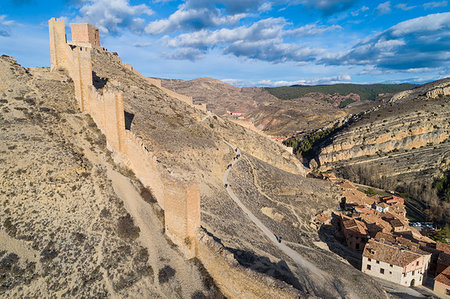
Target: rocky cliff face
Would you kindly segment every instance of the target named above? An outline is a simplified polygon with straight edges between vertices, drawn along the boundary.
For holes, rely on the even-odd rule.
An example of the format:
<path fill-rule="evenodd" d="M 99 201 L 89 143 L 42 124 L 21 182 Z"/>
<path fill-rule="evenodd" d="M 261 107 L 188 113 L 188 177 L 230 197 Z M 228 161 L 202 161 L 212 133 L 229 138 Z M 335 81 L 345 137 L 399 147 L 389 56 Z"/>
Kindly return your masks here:
<path fill-rule="evenodd" d="M 325 142 L 322 146 L 317 157 L 321 170 L 334 170 L 355 180 L 389 189 L 410 192 L 414 196 L 420 196 L 423 189 L 430 189 L 433 180 L 449 168 L 450 158 L 450 98 L 448 94 L 450 79 L 445 79 L 394 95 L 387 103 L 371 111 L 354 117 L 354 121 Z"/>

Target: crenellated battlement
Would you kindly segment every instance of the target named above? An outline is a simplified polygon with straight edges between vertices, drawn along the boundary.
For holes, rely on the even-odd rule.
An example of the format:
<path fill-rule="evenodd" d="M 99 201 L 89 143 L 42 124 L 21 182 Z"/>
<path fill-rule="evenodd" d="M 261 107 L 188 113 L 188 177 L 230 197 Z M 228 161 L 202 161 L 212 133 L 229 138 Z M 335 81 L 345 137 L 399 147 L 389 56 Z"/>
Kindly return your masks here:
<path fill-rule="evenodd" d="M 163 173 L 159 167 L 155 156 L 147 148 L 140 138 L 135 136 L 131 131 L 125 130 L 124 101 L 123 93 L 109 82 L 101 89 L 97 90 L 93 83 L 91 51 L 104 51 L 100 44 L 97 28 L 89 24 L 71 24 L 73 41 L 67 42 L 64 20 L 51 18 L 49 23 L 51 70 L 65 69 L 74 82 L 75 95 L 81 111 L 90 114 L 99 128 L 106 137 L 108 149 L 112 151 L 116 160 L 131 168 L 143 185 L 151 190 L 158 203 L 165 212 L 165 226 L 167 235 L 179 246 L 188 258 L 195 257 L 197 246 L 196 234 L 200 224 L 200 191 L 197 183 L 187 183 L 178 181 Z M 183 98 L 182 100 L 193 103 Z M 129 69 L 134 71 L 130 65 Z M 133 71 L 141 76 L 138 72 Z"/>

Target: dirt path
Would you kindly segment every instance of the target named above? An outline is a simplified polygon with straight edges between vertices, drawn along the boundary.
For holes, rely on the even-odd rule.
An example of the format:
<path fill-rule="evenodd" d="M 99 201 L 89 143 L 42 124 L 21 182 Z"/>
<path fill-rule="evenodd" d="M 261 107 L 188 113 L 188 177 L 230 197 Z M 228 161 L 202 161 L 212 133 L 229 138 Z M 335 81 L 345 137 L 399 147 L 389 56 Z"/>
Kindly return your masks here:
<path fill-rule="evenodd" d="M 283 243 L 279 243 L 274 233 L 261 222 L 238 198 L 230 187 L 226 187 L 227 191 L 229 195 L 233 200 L 240 208 L 250 219 L 268 238 L 272 243 L 284 253 L 290 257 L 293 261 L 304 269 L 308 270 L 309 274 L 312 278 L 316 280 L 325 281 L 327 276 L 328 276 L 298 253 Z M 225 141 L 224 142 L 228 145 L 236 152 L 236 156 L 239 156 L 239 158 L 235 158 L 232 160 L 231 167 L 227 168 L 223 177 L 223 183 L 228 185 L 228 176 L 232 167 L 240 160 L 240 150 L 229 143 Z"/>

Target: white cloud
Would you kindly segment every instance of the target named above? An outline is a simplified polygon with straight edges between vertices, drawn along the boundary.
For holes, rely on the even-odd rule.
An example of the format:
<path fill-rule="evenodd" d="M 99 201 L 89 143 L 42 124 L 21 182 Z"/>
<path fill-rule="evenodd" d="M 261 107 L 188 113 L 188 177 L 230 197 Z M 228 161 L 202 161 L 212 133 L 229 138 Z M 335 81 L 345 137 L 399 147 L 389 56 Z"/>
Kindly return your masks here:
<path fill-rule="evenodd" d="M 262 12 L 266 12 L 272 10 L 272 4 L 270 2 L 267 2 L 263 3 L 260 7 L 259 5 L 258 11 Z"/>
<path fill-rule="evenodd" d="M 285 33 L 290 34 L 297 37 L 313 35 L 319 35 L 328 32 L 333 31 L 337 31 L 342 30 L 342 27 L 338 25 L 325 26 L 321 26 L 316 24 L 309 24 L 299 28 L 287 31 Z"/>
<path fill-rule="evenodd" d="M 404 11 L 407 11 L 415 8 L 418 6 L 408 6 L 407 3 L 400 3 L 396 5 L 395 6 L 395 7 Z"/>
<path fill-rule="evenodd" d="M 449 4 L 448 3 L 447 1 L 441 1 L 439 2 L 430 2 L 423 4 L 423 7 L 426 9 L 432 9 L 441 7 L 445 7 Z"/>
<path fill-rule="evenodd" d="M 229 43 L 241 40 L 251 40 L 249 41 L 263 40 L 281 38 L 283 26 L 286 24 L 284 18 L 269 18 L 258 21 L 249 27 L 242 26 L 231 29 L 224 28 L 216 31 L 202 30 L 191 33 L 180 34 L 176 38 L 169 40 L 168 45 L 171 47 L 194 47 L 203 48 L 223 43 Z"/>
<path fill-rule="evenodd" d="M 337 54 L 329 54 L 320 61 L 327 65 L 371 65 L 380 69 L 387 70 L 399 70 L 406 71 L 411 69 L 426 68 L 441 69 L 449 66 L 450 54 L 448 43 L 450 36 L 450 13 L 439 13 L 404 21 L 356 45 L 350 50 L 346 52 Z"/>
<path fill-rule="evenodd" d="M 385 1 L 387 2 L 381 3 L 379 4 L 376 9 L 377 10 L 379 15 L 382 15 L 387 14 L 391 12 L 390 1 Z"/>
<path fill-rule="evenodd" d="M 344 83 L 351 82 L 352 79 L 350 75 L 346 74 L 341 74 L 341 75 L 330 77 L 321 77 L 309 79 L 289 80 L 266 80 L 254 81 L 238 79 L 228 78 L 230 79 L 222 79 L 221 81 L 235 86 L 242 87 L 248 86 L 267 87 L 289 86 L 296 85 L 310 85 L 329 84 Z"/>
<path fill-rule="evenodd" d="M 192 29 L 197 30 L 205 28 L 222 26 L 227 25 L 234 25 L 247 15 L 245 13 L 226 16 L 221 15 L 220 11 L 216 9 L 212 10 L 209 10 L 205 8 L 199 9 L 190 9 L 186 10 L 182 7 L 166 19 L 157 20 L 152 22 L 145 27 L 145 32 L 152 35 L 171 33 L 180 30 L 184 30 L 184 31 Z"/>
<path fill-rule="evenodd" d="M 166 52 L 162 54 L 163 57 L 168 59 L 179 60 L 187 60 L 194 61 L 204 57 L 204 53 L 201 50 L 192 48 L 181 48 L 169 53 Z"/>
<path fill-rule="evenodd" d="M 353 16 L 357 16 L 361 13 L 366 11 L 370 9 L 366 6 L 362 6 L 361 8 L 355 11 L 351 12 L 352 17 Z"/>
<path fill-rule="evenodd" d="M 148 47 L 154 44 L 150 42 L 135 42 L 134 44 L 133 42 L 133 47 L 137 47 L 139 48 L 144 47 Z"/>
<path fill-rule="evenodd" d="M 83 4 L 79 11 L 80 15 L 75 20 L 79 22 L 87 22 L 96 26 L 104 33 L 112 33 L 114 34 L 119 32 L 120 28 L 127 28 L 132 31 L 138 33 L 143 31 L 145 24 L 144 20 L 138 16 L 145 15 L 152 15 L 153 11 L 145 4 L 135 5 L 130 5 L 129 0 L 88 0 L 83 2 Z"/>
<path fill-rule="evenodd" d="M 0 15 L 0 37 L 6 37 L 10 36 L 10 26 L 16 23 L 12 20 L 7 20 L 7 15 Z"/>

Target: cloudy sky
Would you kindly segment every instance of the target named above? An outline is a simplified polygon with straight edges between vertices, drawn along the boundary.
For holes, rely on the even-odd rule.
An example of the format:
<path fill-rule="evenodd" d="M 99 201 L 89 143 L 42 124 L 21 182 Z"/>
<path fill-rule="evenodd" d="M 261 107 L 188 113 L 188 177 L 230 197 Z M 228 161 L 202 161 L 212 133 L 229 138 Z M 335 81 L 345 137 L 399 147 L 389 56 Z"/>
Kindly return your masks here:
<path fill-rule="evenodd" d="M 345 82 L 364 83 L 424 82 L 450 76 L 450 7 L 447 1 L 415 1 L 393 0 L 389 1 L 327 0 L 226 0 L 222 1 L 210 0 L 149 0 L 145 1 L 123 0 L 0 0 L 0 53 L 15 57 L 23 66 L 49 66 L 48 19 L 52 17 L 63 17 L 67 25 L 72 22 L 89 22 L 101 30 L 101 42 L 108 50 L 118 52 L 124 63 L 130 63 L 144 75 L 156 77 L 190 79 L 200 77 L 212 77 L 239 86 L 272 86 L 298 84 L 319 84 Z M 70 30 L 68 26 L 66 32 L 70 40 Z"/>

